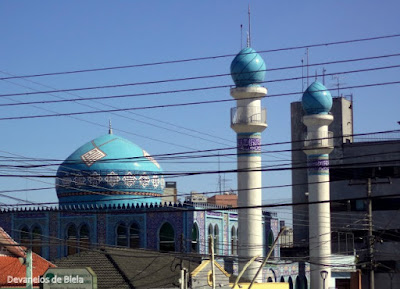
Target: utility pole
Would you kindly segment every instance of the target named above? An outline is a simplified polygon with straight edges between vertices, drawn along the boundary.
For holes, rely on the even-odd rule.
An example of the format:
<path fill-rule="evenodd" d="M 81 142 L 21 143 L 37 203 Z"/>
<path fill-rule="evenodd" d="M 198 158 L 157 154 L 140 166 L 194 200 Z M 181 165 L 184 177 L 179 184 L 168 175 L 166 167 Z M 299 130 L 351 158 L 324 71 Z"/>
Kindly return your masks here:
<path fill-rule="evenodd" d="M 283 227 L 278 234 L 278 235 L 275 239 L 267 255 L 256 273 L 256 274 L 252 280 L 250 285 L 249 285 L 248 289 L 251 289 L 254 283 L 257 278 L 258 274 L 259 275 L 263 268 L 266 264 L 271 255 L 274 250 L 277 243 L 279 239 L 283 233 L 287 228 L 285 227 Z"/>
<path fill-rule="evenodd" d="M 367 210 L 368 232 L 368 238 L 367 242 L 368 250 L 368 259 L 369 275 L 369 279 L 370 289 L 375 289 L 375 284 L 374 279 L 375 281 L 374 272 L 375 268 L 374 259 L 374 250 L 375 238 L 373 232 L 373 228 L 372 195 L 372 179 L 371 177 L 366 180 L 367 203 Z M 382 182 L 375 181 L 374 184 L 391 184 L 391 180 L 387 181 L 380 181 Z M 354 183 L 350 183 L 350 185 L 365 185 L 365 183 L 361 184 Z M 375 176 L 375 172 L 373 171 L 371 176 Z"/>
<path fill-rule="evenodd" d="M 367 182 L 368 212 L 368 247 L 370 267 L 370 289 L 375 289 L 374 282 L 374 256 L 373 258 L 374 250 L 374 242 L 375 242 L 373 234 L 372 213 L 372 201 L 371 197 L 372 195 L 371 182 L 371 178 L 367 178 Z"/>
<path fill-rule="evenodd" d="M 211 254 L 211 260 L 212 276 L 212 289 L 215 289 L 215 274 L 214 257 L 214 244 L 213 235 L 208 236 L 210 237 Z"/>

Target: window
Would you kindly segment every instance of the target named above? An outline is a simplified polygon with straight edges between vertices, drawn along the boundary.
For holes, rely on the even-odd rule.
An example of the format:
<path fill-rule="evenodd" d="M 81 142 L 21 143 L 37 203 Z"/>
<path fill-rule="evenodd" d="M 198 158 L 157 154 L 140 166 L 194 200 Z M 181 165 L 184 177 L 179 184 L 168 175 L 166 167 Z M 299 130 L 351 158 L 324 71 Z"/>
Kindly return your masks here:
<path fill-rule="evenodd" d="M 119 246 L 126 247 L 127 245 L 127 229 L 125 225 L 126 224 L 120 224 L 117 226 L 116 233 L 116 245 Z"/>
<path fill-rule="evenodd" d="M 24 246 L 29 246 L 30 244 L 30 235 L 29 228 L 26 226 L 24 226 L 20 231 L 20 244 Z"/>
<path fill-rule="evenodd" d="M 140 246 L 140 228 L 138 224 L 137 223 L 133 223 L 130 227 L 129 236 L 130 236 L 129 238 L 130 244 L 130 248 L 139 248 Z"/>
<path fill-rule="evenodd" d="M 289 285 L 289 289 L 293 289 L 293 282 L 291 277 L 289 277 L 288 280 Z"/>
<path fill-rule="evenodd" d="M 169 251 L 175 251 L 175 234 L 174 229 L 171 224 L 167 222 L 168 223 L 164 223 L 160 229 L 159 236 L 159 245 L 160 251 L 166 252 Z"/>
<path fill-rule="evenodd" d="M 198 241 L 199 237 L 199 232 L 198 227 L 196 223 L 194 223 L 192 230 L 191 250 L 193 252 L 194 252 L 198 253 L 199 251 Z"/>
<path fill-rule="evenodd" d="M 219 254 L 219 230 L 218 225 L 215 225 L 214 228 L 214 254 Z"/>
<path fill-rule="evenodd" d="M 81 226 L 79 233 L 79 247 L 80 251 L 91 248 L 90 247 L 90 234 L 88 226 L 85 224 Z"/>
<path fill-rule="evenodd" d="M 267 241 L 268 247 L 268 253 L 269 251 L 270 250 L 271 250 L 273 244 L 275 239 L 274 236 L 273 232 L 271 230 L 268 235 L 268 243 Z M 271 257 L 274 257 L 275 255 L 274 251 L 273 253 L 272 251 Z"/>
<path fill-rule="evenodd" d="M 41 255 L 42 253 L 42 231 L 40 227 L 39 226 L 35 226 L 32 230 L 32 252 L 37 253 L 35 254 Z"/>
<path fill-rule="evenodd" d="M 77 248 L 76 244 L 77 240 L 77 231 L 75 225 L 70 225 L 67 230 L 67 238 L 66 236 L 67 242 L 67 255 L 72 255 L 77 253 Z"/>
<path fill-rule="evenodd" d="M 211 254 L 211 240 L 213 237 L 213 227 L 211 223 L 208 228 L 208 253 Z"/>
<path fill-rule="evenodd" d="M 231 229 L 231 254 L 233 255 L 237 255 L 237 231 L 234 225 Z"/>

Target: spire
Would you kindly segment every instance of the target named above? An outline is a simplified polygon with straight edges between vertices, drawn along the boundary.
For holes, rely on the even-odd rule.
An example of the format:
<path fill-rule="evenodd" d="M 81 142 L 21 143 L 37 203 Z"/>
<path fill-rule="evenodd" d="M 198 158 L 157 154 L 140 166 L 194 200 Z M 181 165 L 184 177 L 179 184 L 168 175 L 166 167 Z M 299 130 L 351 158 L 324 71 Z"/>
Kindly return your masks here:
<path fill-rule="evenodd" d="M 249 27 L 248 36 L 247 43 L 247 47 L 251 47 L 251 25 L 250 10 L 250 3 L 248 6 L 248 23 Z"/>
<path fill-rule="evenodd" d="M 113 134 L 111 120 L 110 118 L 109 123 L 109 134 Z"/>

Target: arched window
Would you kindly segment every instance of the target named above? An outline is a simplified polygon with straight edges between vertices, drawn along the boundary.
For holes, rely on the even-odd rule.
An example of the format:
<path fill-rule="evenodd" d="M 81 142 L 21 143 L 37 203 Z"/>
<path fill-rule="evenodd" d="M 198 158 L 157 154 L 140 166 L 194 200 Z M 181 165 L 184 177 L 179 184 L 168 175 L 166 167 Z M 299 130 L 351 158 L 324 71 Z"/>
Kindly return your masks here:
<path fill-rule="evenodd" d="M 212 224 L 210 224 L 208 228 L 208 239 L 207 237 L 208 243 L 208 253 L 211 254 L 211 239 L 215 237 L 213 237 L 213 232 L 214 232 Z"/>
<path fill-rule="evenodd" d="M 32 252 L 37 253 L 35 254 L 41 255 L 42 253 L 42 231 L 40 227 L 39 226 L 35 226 L 32 230 Z"/>
<path fill-rule="evenodd" d="M 30 246 L 30 238 L 31 240 L 29 229 L 27 226 L 24 226 L 20 231 L 20 244 L 23 246 Z"/>
<path fill-rule="evenodd" d="M 82 251 L 90 248 L 90 236 L 89 227 L 85 224 L 83 225 L 82 225 L 79 231 L 79 249 Z"/>
<path fill-rule="evenodd" d="M 120 224 L 117 226 L 116 233 L 116 245 L 119 246 L 125 247 L 128 245 L 127 242 L 127 229 L 125 225 L 126 224 Z"/>
<path fill-rule="evenodd" d="M 167 222 L 168 223 L 164 223 L 160 229 L 159 236 L 159 245 L 160 251 L 166 252 L 169 251 L 175 251 L 175 234 L 174 229 L 171 224 Z"/>
<path fill-rule="evenodd" d="M 291 277 L 289 277 L 288 280 L 289 285 L 289 289 L 293 289 L 293 282 Z"/>
<path fill-rule="evenodd" d="M 219 230 L 218 225 L 215 225 L 214 228 L 214 254 L 219 254 Z"/>
<path fill-rule="evenodd" d="M 285 282 L 283 275 L 282 277 L 281 275 L 280 282 Z"/>
<path fill-rule="evenodd" d="M 233 255 L 237 255 L 237 231 L 234 225 L 231 229 L 231 254 Z"/>
<path fill-rule="evenodd" d="M 267 282 L 273 282 L 273 281 L 272 277 L 268 277 Z"/>
<path fill-rule="evenodd" d="M 301 282 L 299 276 L 296 277 L 295 285 L 295 289 L 302 289 L 301 286 Z"/>
<path fill-rule="evenodd" d="M 67 255 L 72 255 L 77 253 L 77 231 L 75 225 L 71 224 L 67 229 L 67 238 L 66 236 L 67 242 Z"/>
<path fill-rule="evenodd" d="M 238 250 L 239 252 L 239 228 L 237 228 L 236 231 L 237 240 L 236 241 L 236 246 L 237 254 L 239 254 Z"/>
<path fill-rule="evenodd" d="M 140 248 L 140 228 L 138 224 L 136 223 L 132 223 L 130 227 L 129 235 L 130 247 L 131 248 Z"/>
<path fill-rule="evenodd" d="M 303 277 L 303 288 L 306 289 L 308 288 L 307 279 L 304 275 Z"/>
<path fill-rule="evenodd" d="M 196 223 L 194 223 L 192 229 L 192 234 L 191 247 L 191 251 L 194 252 L 198 253 L 199 251 L 198 241 L 199 237 L 199 232 L 198 227 Z"/>

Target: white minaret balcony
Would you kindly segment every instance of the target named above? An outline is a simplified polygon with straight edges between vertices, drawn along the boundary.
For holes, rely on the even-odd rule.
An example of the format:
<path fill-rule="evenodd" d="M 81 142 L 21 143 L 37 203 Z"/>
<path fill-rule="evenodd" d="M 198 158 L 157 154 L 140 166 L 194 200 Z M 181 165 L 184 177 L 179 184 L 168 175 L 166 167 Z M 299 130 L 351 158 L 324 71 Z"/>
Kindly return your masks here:
<path fill-rule="evenodd" d="M 333 132 L 329 131 L 318 131 L 316 132 L 308 132 L 304 134 L 304 149 L 323 148 L 332 148 L 332 150 L 334 146 L 333 137 Z"/>
<path fill-rule="evenodd" d="M 231 128 L 237 132 L 260 132 L 264 130 L 267 126 L 267 114 L 266 109 L 259 106 L 242 106 L 244 107 L 238 106 L 240 107 L 235 107 L 231 108 Z"/>

